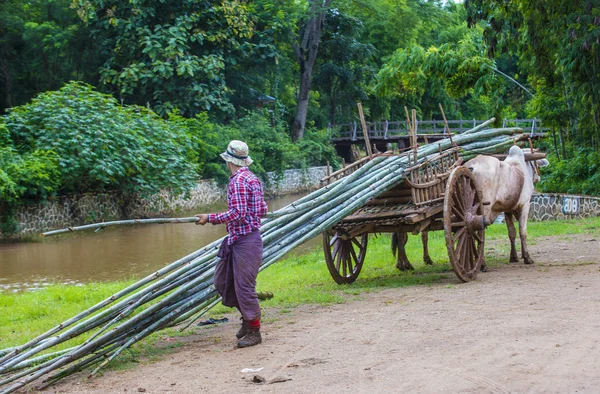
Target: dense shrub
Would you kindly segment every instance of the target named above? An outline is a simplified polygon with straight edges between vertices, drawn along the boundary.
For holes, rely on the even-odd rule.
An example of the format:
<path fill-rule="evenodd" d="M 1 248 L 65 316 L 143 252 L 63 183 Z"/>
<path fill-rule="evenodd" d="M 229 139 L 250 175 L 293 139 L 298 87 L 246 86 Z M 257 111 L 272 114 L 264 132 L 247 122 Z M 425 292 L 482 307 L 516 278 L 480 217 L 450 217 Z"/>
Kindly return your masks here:
<path fill-rule="evenodd" d="M 205 113 L 190 119 L 183 118 L 175 114 L 170 115 L 170 121 L 185 130 L 193 145 L 194 155 L 199 166 L 199 173 L 202 178 L 212 178 L 222 183 L 228 180 L 229 174 L 219 154 L 224 152 L 229 142 L 234 139 L 242 140 L 248 144 L 250 151 L 250 155 L 254 161 L 252 171 L 261 176 L 266 172 L 276 172 L 280 173 L 287 169 L 323 165 L 329 161 L 333 166 L 336 159 L 336 153 L 330 143 L 331 135 L 327 130 L 308 130 L 303 140 L 296 144 L 292 143 L 289 133 L 279 121 L 274 127 L 271 119 L 263 113 L 256 111 L 247 114 L 243 117 L 226 125 L 212 124 Z"/>
<path fill-rule="evenodd" d="M 59 173 L 58 158 L 55 153 L 51 151 L 37 150 L 20 156 L 12 147 L 0 147 L 0 229 L 5 233 L 14 232 L 16 225 L 13 216 L 17 207 L 25 202 L 43 200 L 54 194 L 59 185 Z"/>
<path fill-rule="evenodd" d="M 571 155 L 572 158 L 568 160 L 558 160 L 555 155 L 549 155 L 550 166 L 543 168 L 542 179 L 539 185 L 539 189 L 544 192 L 567 193 L 600 196 L 600 153 L 591 148 L 580 148 Z"/>
<path fill-rule="evenodd" d="M 273 125 L 268 113 L 254 111 L 227 125 L 213 124 L 204 112 L 193 118 L 185 118 L 172 112 L 167 119 L 160 118 L 153 112 L 140 106 L 122 106 L 112 97 L 98 92 L 91 86 L 73 81 L 57 91 L 42 93 L 29 104 L 14 108 L 4 117 L 0 117 L 0 203 L 2 228 L 5 233 L 15 229 L 13 216 L 18 206 L 29 201 L 42 201 L 56 194 L 68 195 L 95 192 L 115 191 L 121 194 L 125 202 L 137 195 L 149 195 L 163 189 L 179 192 L 188 190 L 198 178 L 211 179 L 226 183 L 230 175 L 220 155 L 231 139 L 239 139 L 248 143 L 254 163 L 251 169 L 260 176 L 269 171 L 280 173 L 287 169 L 329 164 L 335 166 L 336 154 L 330 142 L 331 134 L 328 130 L 307 130 L 304 139 L 294 145 L 282 121 Z"/>
<path fill-rule="evenodd" d="M 79 82 L 71 82 L 58 91 L 52 91 L 41 94 L 30 103 L 13 109 L 6 117 L 6 122 L 16 149 L 22 154 L 40 149 L 53 150 L 57 155 L 60 168 L 60 193 L 68 194 L 112 190 L 124 193 L 152 193 L 164 188 L 183 190 L 189 187 L 196 179 L 195 167 L 189 160 L 187 153 L 191 148 L 190 140 L 186 134 L 146 108 L 135 106 L 121 106 L 113 97 L 99 93 L 90 86 Z"/>

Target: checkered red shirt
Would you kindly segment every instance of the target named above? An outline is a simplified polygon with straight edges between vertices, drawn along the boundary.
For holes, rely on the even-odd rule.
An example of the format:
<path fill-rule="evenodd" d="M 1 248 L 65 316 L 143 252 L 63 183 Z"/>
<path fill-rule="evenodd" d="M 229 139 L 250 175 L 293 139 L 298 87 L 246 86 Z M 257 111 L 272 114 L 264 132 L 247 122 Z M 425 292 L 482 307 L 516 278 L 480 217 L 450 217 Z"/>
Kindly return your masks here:
<path fill-rule="evenodd" d="M 232 245 L 239 236 L 248 234 L 260 227 L 260 218 L 267 213 L 267 205 L 264 200 L 262 186 L 259 179 L 246 167 L 242 167 L 230 177 L 227 194 L 228 208 L 227 212 L 208 215 L 208 221 L 213 224 L 226 223 L 227 231 L 229 235 L 228 240 L 228 245 Z"/>

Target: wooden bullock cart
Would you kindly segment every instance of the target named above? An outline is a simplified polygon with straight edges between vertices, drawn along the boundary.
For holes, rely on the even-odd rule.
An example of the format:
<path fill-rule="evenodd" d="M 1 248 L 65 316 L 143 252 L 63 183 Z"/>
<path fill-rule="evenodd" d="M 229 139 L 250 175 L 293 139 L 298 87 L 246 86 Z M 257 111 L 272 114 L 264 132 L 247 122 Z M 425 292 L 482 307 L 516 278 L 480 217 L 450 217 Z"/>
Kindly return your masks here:
<path fill-rule="evenodd" d="M 482 201 L 473 176 L 469 170 L 461 165 L 462 159 L 459 154 L 459 148 L 455 147 L 439 154 L 435 157 L 405 170 L 406 175 L 403 181 L 391 189 L 379 195 L 323 233 L 323 244 L 326 263 L 332 277 L 339 284 L 354 282 L 362 269 L 367 249 L 369 233 L 411 233 L 416 235 L 424 231 L 444 230 L 449 259 L 453 269 L 458 278 L 465 282 L 475 279 L 481 268 L 484 258 L 485 225 L 482 214 Z M 367 162 L 368 157 L 352 164 L 322 180 L 324 185 L 351 173 Z"/>

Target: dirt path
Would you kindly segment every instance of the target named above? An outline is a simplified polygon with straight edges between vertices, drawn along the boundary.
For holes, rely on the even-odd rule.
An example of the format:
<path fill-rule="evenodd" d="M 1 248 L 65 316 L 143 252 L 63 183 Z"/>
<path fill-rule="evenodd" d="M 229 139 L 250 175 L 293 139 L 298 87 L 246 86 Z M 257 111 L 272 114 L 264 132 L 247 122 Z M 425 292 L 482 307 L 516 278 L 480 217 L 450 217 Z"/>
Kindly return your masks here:
<path fill-rule="evenodd" d="M 109 371 L 103 376 L 87 380 L 81 375 L 58 384 L 47 391 L 67 393 L 203 393 L 342 393 L 595 393 L 600 392 L 600 241 L 590 236 L 571 237 L 538 239 L 530 248 L 537 265 L 509 264 L 480 275 L 476 282 L 460 285 L 455 277 L 435 286 L 386 290 L 361 296 L 361 300 L 328 307 L 318 306 L 299 307 L 286 314 L 267 309 L 263 344 L 250 349 L 233 349 L 237 321 L 201 329 L 184 347 L 156 362 L 142 364 L 128 371 Z M 267 381 L 260 384 L 252 382 L 256 374 Z M 262 369 L 258 371 L 242 373 L 243 369 Z"/>

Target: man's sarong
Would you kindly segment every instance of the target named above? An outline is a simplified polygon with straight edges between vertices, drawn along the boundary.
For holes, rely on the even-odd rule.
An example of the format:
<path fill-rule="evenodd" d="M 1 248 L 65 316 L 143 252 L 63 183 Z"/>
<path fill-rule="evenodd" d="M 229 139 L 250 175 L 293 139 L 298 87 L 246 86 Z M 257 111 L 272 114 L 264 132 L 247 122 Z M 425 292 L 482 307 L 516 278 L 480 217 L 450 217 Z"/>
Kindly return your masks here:
<path fill-rule="evenodd" d="M 241 313 L 244 319 L 250 321 L 260 317 L 260 308 L 256 292 L 256 279 L 262 259 L 263 245 L 261 233 L 257 230 L 249 234 L 240 237 L 231 245 L 227 245 L 227 238 L 222 242 L 218 254 L 220 259 L 215 268 L 214 283 L 216 289 L 221 296 L 223 305 L 230 307 L 236 307 Z"/>

